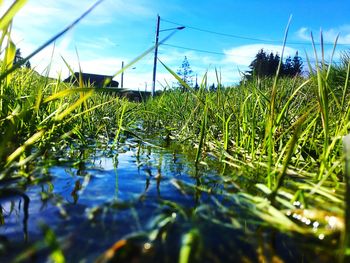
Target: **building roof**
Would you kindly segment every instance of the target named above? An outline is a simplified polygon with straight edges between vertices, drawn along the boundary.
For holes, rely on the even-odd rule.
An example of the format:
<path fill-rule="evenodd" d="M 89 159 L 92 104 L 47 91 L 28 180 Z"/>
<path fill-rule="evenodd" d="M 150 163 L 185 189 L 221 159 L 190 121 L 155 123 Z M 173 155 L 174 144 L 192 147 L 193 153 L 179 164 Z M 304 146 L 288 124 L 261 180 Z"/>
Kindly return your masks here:
<path fill-rule="evenodd" d="M 76 72 L 72 75 L 65 79 L 64 82 L 69 82 L 74 84 L 78 82 L 79 80 L 79 76 L 81 75 L 83 83 L 86 85 L 92 85 L 95 87 L 107 87 L 105 86 L 112 87 L 117 87 L 119 86 L 119 82 L 112 80 L 112 76 L 102 75 L 97 74 L 85 73 Z M 105 84 L 109 79 L 110 81 L 107 85 Z"/>

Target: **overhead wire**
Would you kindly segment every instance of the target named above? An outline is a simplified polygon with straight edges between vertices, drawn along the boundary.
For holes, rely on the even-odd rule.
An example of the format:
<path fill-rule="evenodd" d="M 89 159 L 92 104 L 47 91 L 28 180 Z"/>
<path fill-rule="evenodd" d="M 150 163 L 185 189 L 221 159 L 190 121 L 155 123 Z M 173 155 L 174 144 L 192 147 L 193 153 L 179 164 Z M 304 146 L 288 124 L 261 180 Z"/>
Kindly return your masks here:
<path fill-rule="evenodd" d="M 161 45 L 166 46 L 182 49 L 186 50 L 199 52 L 204 53 L 219 55 L 229 55 L 223 52 L 210 51 L 206 50 L 198 49 L 194 48 L 186 47 L 170 44 L 163 43 L 163 44 Z"/>
<path fill-rule="evenodd" d="M 187 25 L 172 21 L 163 18 L 159 18 L 161 19 L 161 21 L 173 24 L 179 26 L 184 26 L 187 28 L 207 33 L 212 34 L 241 39 L 260 42 L 271 43 L 277 43 L 281 44 L 282 41 L 275 40 L 271 40 L 255 38 L 243 36 L 218 32 L 201 28 Z M 212 51 L 200 49 L 170 44 L 164 43 L 162 45 L 185 50 L 194 51 L 198 52 L 203 53 L 218 55 L 241 57 L 250 58 L 250 56 L 244 56 L 235 54 L 235 55 L 228 53 L 220 52 L 216 51 Z M 288 45 L 292 44 L 305 45 L 310 45 L 313 43 L 301 42 L 288 42 Z M 323 43 L 323 45 L 333 45 L 335 44 L 327 43 Z M 334 64 L 339 64 L 342 62 L 339 62 L 333 61 Z M 347 44 L 337 44 L 340 45 L 349 45 Z M 319 43 L 315 43 L 315 45 L 321 44 Z M 314 62 L 316 61 L 310 60 L 310 62 Z"/>
<path fill-rule="evenodd" d="M 202 28 L 189 25 L 183 24 L 165 19 L 161 17 L 161 21 L 172 24 L 180 26 L 184 26 L 188 29 L 190 29 L 206 33 L 233 38 L 252 41 L 272 44 L 273 43 L 277 43 L 281 44 L 283 41 L 279 40 L 275 40 L 263 39 L 245 36 L 233 34 L 219 32 Z M 311 41 L 309 42 L 287 42 L 288 45 L 312 45 Z M 339 43 L 336 45 L 349 46 L 350 46 L 350 44 L 344 43 Z M 330 45 L 334 46 L 334 43 L 323 43 L 323 45 Z M 316 45 L 321 45 L 317 41 Z"/>
<path fill-rule="evenodd" d="M 203 53 L 218 55 L 227 56 L 237 57 L 244 58 L 252 58 L 252 56 L 246 56 L 240 55 L 221 52 L 211 51 L 200 49 L 193 48 L 176 45 L 163 43 L 162 45 L 165 46 L 181 49 L 186 50 L 198 52 Z M 337 61 L 333 61 L 334 64 L 341 64 L 341 62 Z M 309 60 L 311 63 L 316 62 L 316 60 L 310 59 Z"/>

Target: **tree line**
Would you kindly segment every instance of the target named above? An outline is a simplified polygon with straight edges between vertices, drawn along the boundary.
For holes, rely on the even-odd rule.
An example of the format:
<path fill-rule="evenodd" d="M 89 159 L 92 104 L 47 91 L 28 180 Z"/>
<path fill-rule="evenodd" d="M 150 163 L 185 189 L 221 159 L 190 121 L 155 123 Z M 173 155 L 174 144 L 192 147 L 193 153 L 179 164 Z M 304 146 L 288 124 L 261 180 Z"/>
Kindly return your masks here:
<path fill-rule="evenodd" d="M 277 72 L 278 66 L 281 60 L 281 58 L 278 54 L 268 53 L 262 49 L 256 54 L 255 58 L 249 66 L 250 70 L 246 71 L 244 75 L 244 80 L 250 80 L 254 78 L 270 77 L 275 76 Z M 282 60 L 279 75 L 281 77 L 294 77 L 301 74 L 303 67 L 303 63 L 302 58 L 298 54 L 297 50 L 293 58 L 292 59 L 289 55 L 286 59 L 284 63 Z"/>
<path fill-rule="evenodd" d="M 256 54 L 254 59 L 249 66 L 250 70 L 244 72 L 242 80 L 245 81 L 249 81 L 257 78 L 272 77 L 276 75 L 277 71 L 281 58 L 279 55 L 272 52 L 269 53 L 262 49 Z M 302 58 L 298 54 L 298 50 L 293 57 L 289 56 L 284 60 L 286 61 L 281 61 L 281 65 L 279 73 L 279 77 L 294 77 L 302 74 L 303 67 L 303 63 Z M 185 57 L 183 63 L 177 71 L 178 76 L 189 86 L 195 89 L 199 88 L 198 84 L 194 85 L 193 79 L 194 77 L 194 73 L 186 56 Z M 180 90 L 185 91 L 185 87 L 179 82 L 175 88 L 179 88 Z M 216 90 L 214 83 L 210 88 L 211 92 Z"/>

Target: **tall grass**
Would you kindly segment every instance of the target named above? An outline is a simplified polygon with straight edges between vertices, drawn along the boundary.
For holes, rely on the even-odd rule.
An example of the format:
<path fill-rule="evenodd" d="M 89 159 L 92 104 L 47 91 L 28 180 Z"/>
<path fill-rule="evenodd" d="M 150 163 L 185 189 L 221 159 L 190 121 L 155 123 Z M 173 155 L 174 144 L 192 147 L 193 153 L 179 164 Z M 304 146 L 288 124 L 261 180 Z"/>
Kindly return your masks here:
<path fill-rule="evenodd" d="M 349 107 L 348 86 L 349 67 L 347 63 L 342 69 L 346 76 L 339 93 L 329 77 L 333 71 L 324 59 L 314 67 L 310 65 L 311 73 L 308 78 L 297 77 L 293 78 L 263 79 L 242 84 L 233 88 L 219 89 L 215 92 L 210 91 L 204 80 L 199 90 L 195 91 L 185 85 L 174 72 L 169 70 L 187 91 L 166 92 L 146 105 L 146 109 L 154 113 L 144 116 L 144 124 L 150 131 L 164 127 L 171 132 L 173 140 L 194 145 L 197 149 L 193 161 L 197 164 L 207 164 L 212 155 L 221 161 L 226 175 L 231 172 L 234 176 L 249 177 L 255 183 L 260 195 L 265 196 L 270 202 L 262 204 L 262 199 L 250 197 L 252 202 L 256 202 L 260 207 L 267 205 L 258 213 L 262 218 L 272 224 L 288 225 L 286 217 L 277 214 L 276 208 L 280 211 L 288 211 L 296 216 L 303 211 L 313 211 L 313 220 L 328 223 L 326 218 L 335 217 L 338 223 L 334 231 L 344 231 L 343 224 L 348 218 L 344 204 L 346 188 L 344 182 L 342 138 L 349 132 Z M 290 224 L 290 231 L 313 232 L 305 224 L 301 230 Z M 251 187 L 247 186 L 246 191 L 251 192 Z M 321 233 L 317 231 L 313 233 L 317 236 Z M 159 127 L 153 123 L 160 123 Z M 266 216 L 270 213 L 271 217 Z"/>
<path fill-rule="evenodd" d="M 273 136 L 275 129 L 275 111 L 276 97 L 278 85 L 278 81 L 283 59 L 284 51 L 287 39 L 291 17 L 290 17 L 286 28 L 283 42 L 283 46 L 281 55 L 281 59 L 279 61 L 276 74 L 271 91 L 271 94 L 269 104 L 269 111 L 267 116 L 267 120 L 265 134 L 265 142 L 267 146 L 268 162 L 268 167 L 267 184 L 270 189 L 273 185 L 274 175 L 272 172 L 271 166 L 273 165 L 274 161 L 274 146 L 275 142 Z"/>
<path fill-rule="evenodd" d="M 1 90 L 0 99 L 0 131 L 2 138 L 0 145 L 0 166 L 5 168 L 0 170 L 0 178 L 4 178 L 10 175 L 13 170 L 20 167 L 24 168 L 27 164 L 50 149 L 54 142 L 65 145 L 69 138 L 74 138 L 76 142 L 85 143 L 87 137 L 94 137 L 98 133 L 102 132 L 104 136 L 113 138 L 117 142 L 121 132 L 134 122 L 131 108 L 136 109 L 127 101 L 111 95 L 110 89 L 102 88 L 97 89 L 79 81 L 79 88 L 64 82 L 59 78 L 55 80 L 48 77 L 49 69 L 45 78 L 33 70 L 21 68 L 27 61 L 58 39 L 75 26 L 88 14 L 104 0 L 96 1 L 87 11 L 65 28 L 40 46 L 24 59 L 15 64 L 13 63 L 16 51 L 16 47 L 11 39 L 11 23 L 14 16 L 27 1 L 17 0 L 0 19 L 1 36 L 0 41 L 1 53 L 4 53 L 4 59 L 1 63 L 0 72 L 0 86 Z M 154 50 L 153 46 L 115 73 L 113 78 Z M 173 35 L 171 34 L 159 42 L 161 44 Z M 63 59 L 68 69 L 73 72 L 68 62 Z"/>
<path fill-rule="evenodd" d="M 281 230 L 318 236 L 344 230 L 342 246 L 339 250 L 341 260 L 345 260 L 348 254 L 350 209 L 348 205 L 349 193 L 348 149 L 343 153 L 342 139 L 349 131 L 350 98 L 347 94 L 350 71 L 349 61 L 343 67 L 346 77 L 340 88 L 340 93 L 335 90 L 331 77 L 334 68 L 325 62 L 323 46 L 321 52 L 323 58 L 319 61 L 315 47 L 316 66 L 309 65 L 311 74 L 309 78 L 279 78 L 277 70 L 276 77 L 256 80 L 233 87 L 223 89 L 217 72 L 217 92 L 209 91 L 206 74 L 197 92 L 161 61 L 162 65 L 178 80 L 185 91 L 167 91 L 144 103 L 134 104 L 106 93 L 108 89 L 83 85 L 81 80 L 79 86 L 42 76 L 33 70 L 21 68 L 23 64 L 74 26 L 100 2 L 96 4 L 70 25 L 36 50 L 21 62 L 13 66 L 16 48 L 11 38 L 11 20 L 26 1 L 16 1 L 0 20 L 0 46 L 5 58 L 1 61 L 0 84 L 0 180 L 18 177 L 32 179 L 32 164 L 37 160 L 56 151 L 57 146 L 70 148 L 87 144 L 87 138 L 103 137 L 117 145 L 124 130 L 138 136 L 132 129 L 141 123 L 143 131 L 151 135 L 160 134 L 162 140 L 175 140 L 179 144 L 194 147 L 193 161 L 198 169 L 203 165 L 207 165 L 214 158 L 221 164 L 223 176 L 250 178 L 249 185 L 240 187 L 243 191 L 235 196 L 225 192 L 225 197 L 244 204 L 251 209 L 250 213 Z M 199 234 L 195 231 L 189 231 L 183 238 L 180 254 L 180 262 L 188 262 L 192 249 L 191 245 Z M 316 222 L 324 222 L 324 228 L 315 230 L 303 222 L 298 222 L 299 215 L 303 218 L 312 218 Z M 153 46 L 127 65 L 124 70 L 137 62 L 152 51 Z M 56 252 L 62 257 L 59 247 L 53 239 Z M 216 200 L 219 208 L 226 211 L 220 203 Z M 344 159 L 346 164 L 345 172 L 343 167 Z M 337 221 L 328 222 L 331 217 Z M 296 215 L 295 220 L 289 215 Z"/>

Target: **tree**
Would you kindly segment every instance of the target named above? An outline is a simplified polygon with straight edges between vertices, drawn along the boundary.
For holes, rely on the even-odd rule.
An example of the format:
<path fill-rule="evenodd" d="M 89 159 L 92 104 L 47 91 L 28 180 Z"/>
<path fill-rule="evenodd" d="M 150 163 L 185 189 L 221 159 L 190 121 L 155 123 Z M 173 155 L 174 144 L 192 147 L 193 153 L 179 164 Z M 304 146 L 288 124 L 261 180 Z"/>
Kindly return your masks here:
<path fill-rule="evenodd" d="M 245 76 L 249 79 L 250 79 L 254 76 L 255 77 L 266 77 L 275 75 L 278 67 L 278 65 L 280 58 L 277 54 L 275 56 L 272 52 L 268 55 L 262 48 L 257 54 L 254 59 L 249 66 L 251 70 L 246 72 Z"/>
<path fill-rule="evenodd" d="M 15 54 L 14 63 L 15 64 L 21 61 L 22 59 L 23 61 L 22 53 L 21 55 L 21 50 L 19 49 L 17 49 Z"/>
<path fill-rule="evenodd" d="M 180 68 L 178 69 L 177 73 L 181 78 L 189 87 L 193 87 L 193 80 L 194 74 L 191 68 L 186 56 L 185 57 Z M 185 91 L 185 86 L 180 83 L 179 82 L 180 88 L 183 91 Z"/>
<path fill-rule="evenodd" d="M 214 92 L 218 91 L 217 90 L 217 88 L 214 83 L 210 86 L 209 87 L 209 91 Z"/>
<path fill-rule="evenodd" d="M 264 77 L 270 77 L 275 76 L 277 71 L 280 60 L 281 59 L 278 54 L 274 55 L 272 52 L 268 55 L 262 48 L 257 54 L 254 59 L 249 66 L 250 70 L 245 72 L 244 77 L 245 79 L 249 80 L 255 77 L 259 78 Z M 293 77 L 297 75 L 301 74 L 303 65 L 302 67 L 303 62 L 301 56 L 300 58 L 297 51 L 293 59 L 289 56 L 285 61 L 285 63 L 282 62 L 280 71 L 279 76 L 283 77 L 287 76 L 288 77 Z"/>
<path fill-rule="evenodd" d="M 14 60 L 14 64 L 18 63 L 22 61 L 23 61 L 24 57 L 23 59 L 22 54 L 20 48 L 16 50 L 16 52 Z M 31 68 L 31 65 L 29 60 L 27 61 L 26 62 L 24 66 L 25 67 L 29 69 Z"/>
<path fill-rule="evenodd" d="M 293 64 L 293 72 L 294 76 L 296 75 L 300 75 L 302 73 L 303 63 L 302 58 L 298 55 L 298 51 L 296 51 L 296 53 L 294 57 L 292 62 Z"/>
<path fill-rule="evenodd" d="M 25 63 L 25 67 L 28 69 L 31 69 L 31 64 L 29 60 Z"/>
<path fill-rule="evenodd" d="M 279 55 L 278 54 L 274 55 L 271 51 L 267 65 L 268 67 L 267 72 L 268 70 L 268 76 L 274 76 L 276 74 L 278 66 L 280 59 Z"/>

